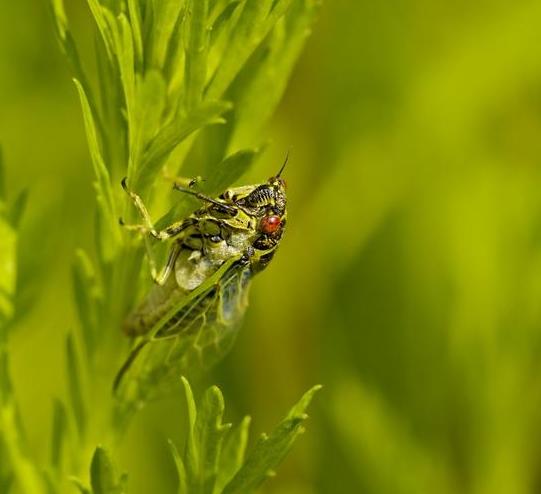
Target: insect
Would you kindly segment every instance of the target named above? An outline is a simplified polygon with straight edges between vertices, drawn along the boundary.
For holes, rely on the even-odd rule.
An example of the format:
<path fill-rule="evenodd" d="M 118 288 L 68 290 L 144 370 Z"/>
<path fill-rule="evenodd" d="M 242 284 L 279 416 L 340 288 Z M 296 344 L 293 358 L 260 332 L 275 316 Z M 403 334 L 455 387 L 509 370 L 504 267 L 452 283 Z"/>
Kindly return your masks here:
<path fill-rule="evenodd" d="M 188 217 L 161 230 L 155 228 L 140 197 L 128 188 L 125 179 L 122 184 L 143 219 L 143 225 L 125 225 L 128 229 L 137 230 L 160 241 L 171 240 L 171 246 L 167 262 L 159 275 L 151 261 L 151 270 L 155 283 L 147 295 L 124 322 L 124 333 L 141 339 L 116 377 L 115 390 L 135 361 L 140 360 L 139 354 L 146 352 L 146 362 L 141 364 L 140 372 L 153 374 L 147 380 L 155 382 L 174 377 L 192 366 L 208 367 L 217 361 L 229 350 L 247 306 L 248 289 L 253 275 L 263 270 L 272 260 L 284 232 L 287 219 L 286 185 L 281 174 L 287 162 L 287 157 L 279 172 L 265 183 L 228 189 L 216 198 L 207 196 L 193 189 L 175 183 L 174 188 L 202 200 L 203 206 Z M 138 376 L 139 386 L 146 380 Z"/>

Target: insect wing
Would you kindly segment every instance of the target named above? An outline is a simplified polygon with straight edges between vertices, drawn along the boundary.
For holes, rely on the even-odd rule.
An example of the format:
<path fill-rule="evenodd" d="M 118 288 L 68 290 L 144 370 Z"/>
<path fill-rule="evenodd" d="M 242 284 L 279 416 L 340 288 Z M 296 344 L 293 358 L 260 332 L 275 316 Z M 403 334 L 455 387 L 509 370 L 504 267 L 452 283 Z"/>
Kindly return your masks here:
<path fill-rule="evenodd" d="M 248 302 L 248 290 L 252 275 L 250 267 L 238 259 L 230 259 L 223 264 L 220 269 L 200 286 L 180 301 L 161 318 L 149 334 L 138 342 L 117 376 L 115 389 L 129 388 L 142 396 L 161 394 L 162 389 L 156 390 L 152 383 L 161 383 L 162 387 L 168 387 L 170 383 L 175 383 L 180 375 L 190 375 L 193 371 L 211 367 L 228 352 L 234 341 Z M 130 386 L 129 381 L 137 380 L 137 386 Z M 133 395 L 132 400 L 137 401 L 137 397 Z"/>
<path fill-rule="evenodd" d="M 251 278 L 250 268 L 237 263 L 233 265 L 215 285 L 197 296 L 176 315 L 169 324 L 163 326 L 154 336 L 152 340 L 152 345 L 165 344 L 167 339 L 175 339 L 169 342 L 169 350 L 163 363 L 176 369 L 173 374 L 178 376 L 179 371 L 187 374 L 194 369 L 202 369 L 211 367 L 229 351 L 235 339 L 248 303 L 248 291 Z"/>

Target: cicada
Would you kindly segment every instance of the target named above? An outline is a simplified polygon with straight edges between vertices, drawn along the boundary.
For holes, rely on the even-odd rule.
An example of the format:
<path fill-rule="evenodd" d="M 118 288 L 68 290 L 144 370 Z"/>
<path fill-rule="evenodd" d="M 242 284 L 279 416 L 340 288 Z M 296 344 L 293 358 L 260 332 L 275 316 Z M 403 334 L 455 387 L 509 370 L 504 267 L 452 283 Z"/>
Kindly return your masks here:
<path fill-rule="evenodd" d="M 226 354 L 231 346 L 247 306 L 249 284 L 253 276 L 264 269 L 271 261 L 283 235 L 287 221 L 286 184 L 281 176 L 285 163 L 279 172 L 261 184 L 230 188 L 217 197 L 210 197 L 189 187 L 174 184 L 175 189 L 194 196 L 202 202 L 202 206 L 185 219 L 160 230 L 155 229 L 140 197 L 123 182 L 123 186 L 130 196 L 143 219 L 144 225 L 127 226 L 132 229 L 138 229 L 160 241 L 170 241 L 171 245 L 167 262 L 159 275 L 154 271 L 155 284 L 144 299 L 127 318 L 124 324 L 124 333 L 140 340 L 117 376 L 116 388 L 129 370 L 140 387 L 163 382 L 195 367 L 204 368 L 212 365 Z M 141 364 L 135 373 L 132 368 L 138 360 Z M 136 394 L 145 395 L 144 389 Z"/>

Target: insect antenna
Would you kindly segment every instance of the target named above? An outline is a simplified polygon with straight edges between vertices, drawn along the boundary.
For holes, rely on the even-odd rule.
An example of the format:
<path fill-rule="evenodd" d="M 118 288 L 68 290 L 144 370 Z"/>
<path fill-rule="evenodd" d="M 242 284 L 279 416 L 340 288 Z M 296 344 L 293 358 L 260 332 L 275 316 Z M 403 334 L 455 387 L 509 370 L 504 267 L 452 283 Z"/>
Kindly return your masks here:
<path fill-rule="evenodd" d="M 174 190 L 176 190 L 194 196 L 203 201 L 208 202 L 215 205 L 232 214 L 234 214 L 238 211 L 234 207 L 227 205 L 208 196 L 199 192 L 194 191 L 188 188 L 186 188 L 176 183 L 173 186 Z"/>
<path fill-rule="evenodd" d="M 276 175 L 277 178 L 279 178 L 284 170 L 287 164 L 288 163 L 290 150 L 288 150 L 284 161 L 279 171 Z"/>

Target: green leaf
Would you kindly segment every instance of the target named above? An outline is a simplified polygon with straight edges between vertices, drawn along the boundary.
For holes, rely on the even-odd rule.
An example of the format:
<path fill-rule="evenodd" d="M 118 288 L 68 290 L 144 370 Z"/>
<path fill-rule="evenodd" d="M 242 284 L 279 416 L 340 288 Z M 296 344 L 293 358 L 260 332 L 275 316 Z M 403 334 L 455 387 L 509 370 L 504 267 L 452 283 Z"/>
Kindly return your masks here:
<path fill-rule="evenodd" d="M 310 33 L 310 28 L 319 10 L 320 0 L 296 0 L 290 10 L 287 17 L 282 17 L 276 25 L 267 41 L 263 43 L 257 53 L 242 70 L 234 86 L 235 120 L 237 122 L 231 142 L 233 148 L 251 146 L 259 141 L 265 124 L 273 114 L 286 88 L 292 71 Z"/>
<path fill-rule="evenodd" d="M 236 10 L 242 3 L 240 0 L 228 0 L 225 4 L 221 6 L 221 10 L 218 8 L 215 9 L 212 14 L 213 18 L 212 22 L 211 41 L 219 36 L 224 29 L 228 27 L 228 22 Z"/>
<path fill-rule="evenodd" d="M 136 87 L 135 113 L 131 127 L 134 131 L 131 133 L 130 152 L 130 161 L 127 175 L 130 182 L 136 173 L 143 150 L 148 143 L 154 136 L 158 130 L 165 106 L 166 100 L 166 84 L 160 72 L 152 70 L 145 74 L 144 78 L 140 78 Z"/>
<path fill-rule="evenodd" d="M 66 355 L 67 361 L 68 387 L 71 409 L 80 435 L 84 436 L 86 428 L 86 409 L 83 395 L 82 368 L 77 352 L 73 336 L 69 334 L 66 340 Z"/>
<path fill-rule="evenodd" d="M 276 0 L 273 4 L 271 8 L 270 12 L 267 18 L 267 23 L 272 26 L 279 19 L 283 16 L 290 7 L 293 4 L 294 0 Z"/>
<path fill-rule="evenodd" d="M 6 340 L 6 335 L 3 328 L 0 326 L 0 409 L 8 403 L 12 395 L 12 385 L 9 370 L 9 361 Z"/>
<path fill-rule="evenodd" d="M 213 169 L 208 178 L 204 183 L 204 190 L 210 195 L 215 195 L 221 192 L 234 183 L 249 169 L 260 152 L 259 150 L 254 150 L 247 149 L 238 152 L 228 157 Z"/>
<path fill-rule="evenodd" d="M 0 146 L 0 204 L 6 201 L 6 195 L 5 174 L 5 166 L 2 148 Z M 0 207 L 0 213 L 1 211 L 1 205 Z"/>
<path fill-rule="evenodd" d="M 117 63 L 119 78 L 115 70 L 116 86 L 120 86 L 122 95 L 121 108 L 125 121 L 119 122 L 121 127 L 127 126 L 127 130 L 131 130 L 131 125 L 133 121 L 133 110 L 135 94 L 135 64 L 134 55 L 133 38 L 130 24 L 126 15 L 122 13 L 117 17 L 108 9 L 102 7 L 102 17 L 107 26 L 107 30 L 110 36 L 112 45 L 112 50 Z M 110 92 L 111 88 L 102 86 L 102 92 Z"/>
<path fill-rule="evenodd" d="M 186 403 L 188 423 L 187 426 L 188 433 L 187 442 L 187 454 L 195 458 L 196 454 L 194 449 L 195 441 L 194 432 L 195 434 L 195 425 L 197 418 L 197 410 L 192 390 L 188 380 L 182 375 L 181 380 L 183 386 L 185 399 Z M 191 459 L 192 463 L 195 463 L 195 460 Z"/>
<path fill-rule="evenodd" d="M 51 450 L 50 463 L 55 470 L 59 470 L 60 466 L 61 466 L 63 445 L 66 437 L 67 427 L 67 416 L 64 404 L 59 400 L 55 398 L 53 406 L 53 420 L 51 438 Z"/>
<path fill-rule="evenodd" d="M 100 4 L 99 0 L 87 0 L 90 9 L 102 38 L 105 49 L 109 60 L 113 60 L 113 54 L 115 50 L 115 45 L 112 33 L 111 34 L 110 27 L 106 19 L 106 13 L 113 15 L 108 9 Z"/>
<path fill-rule="evenodd" d="M 120 31 L 117 42 L 118 44 L 117 55 L 121 78 L 124 94 L 128 124 L 128 128 L 131 129 L 134 123 L 135 85 L 135 59 L 133 41 L 132 28 L 126 16 L 122 13 L 118 19 L 119 27 Z M 114 18 L 109 21 L 114 23 Z"/>
<path fill-rule="evenodd" d="M 96 178 L 98 182 L 99 191 L 102 195 L 103 199 L 108 206 L 112 208 L 112 198 L 110 192 L 110 184 L 109 173 L 104 163 L 100 148 L 99 138 L 94 121 L 94 115 L 89 105 L 86 93 L 80 81 L 76 79 L 72 79 L 75 85 L 79 94 L 83 115 L 88 143 Z"/>
<path fill-rule="evenodd" d="M 186 34 L 186 25 L 189 19 L 187 14 L 185 5 L 177 20 L 176 24 L 169 40 L 169 44 L 163 67 L 163 73 L 165 77 L 169 82 L 169 90 L 171 109 L 175 109 L 180 106 L 179 97 L 182 93 L 185 82 L 184 77 L 185 55 L 184 42 Z"/>
<path fill-rule="evenodd" d="M 70 476 L 70 481 L 74 484 L 81 494 L 93 494 L 90 489 L 85 486 L 81 480 L 77 478 L 72 476 L 71 478 Z"/>
<path fill-rule="evenodd" d="M 141 13 L 138 0 L 128 0 L 127 3 L 128 7 L 129 19 L 132 28 L 133 36 L 133 41 L 135 56 L 136 66 L 140 68 L 143 64 L 144 56 L 143 39 L 141 23 Z"/>
<path fill-rule="evenodd" d="M 0 217 L 0 321 L 10 319 L 14 314 L 13 298 L 15 293 L 16 279 L 16 249 L 17 241 L 16 232 L 5 218 Z"/>
<path fill-rule="evenodd" d="M 161 0 L 158 2 L 150 2 L 154 4 L 153 27 L 151 31 L 152 48 L 151 53 L 151 58 L 149 68 L 163 68 L 165 62 L 169 44 L 182 8 L 184 2 L 177 0 Z"/>
<path fill-rule="evenodd" d="M 189 0 L 188 9 L 189 22 L 187 26 L 188 28 L 188 37 L 186 45 L 185 80 L 185 108 L 189 110 L 200 105 L 202 97 L 203 90 L 206 80 L 208 41 L 209 36 L 207 23 L 208 11 L 208 0 Z"/>
<path fill-rule="evenodd" d="M 97 279 L 95 271 L 89 258 L 83 250 L 78 250 L 72 272 L 73 283 L 75 300 L 79 317 L 81 324 L 86 353 L 89 357 L 93 355 L 97 344 L 96 340 L 98 325 L 98 309 L 101 304 L 101 291 Z"/>
<path fill-rule="evenodd" d="M 175 121 L 161 129 L 160 131 L 152 140 L 144 153 L 140 169 L 138 171 L 136 186 L 138 191 L 144 190 L 154 178 L 169 155 L 178 145 L 191 134 L 203 127 L 213 124 L 224 123 L 220 116 L 229 108 L 229 104 L 224 102 L 211 102 L 204 104 L 184 118 Z"/>
<path fill-rule="evenodd" d="M 206 96 L 211 99 L 220 99 L 243 66 L 262 41 L 263 41 L 279 18 L 285 11 L 292 0 L 277 1 L 269 0 L 246 0 L 243 9 L 235 26 L 232 30 L 232 35 L 229 40 L 225 51 L 227 55 L 219 65 L 207 89 Z"/>
<path fill-rule="evenodd" d="M 110 259 L 114 257 L 119 241 L 119 231 L 115 205 L 109 173 L 106 167 L 101 153 L 92 111 L 90 107 L 84 90 L 80 82 L 76 79 L 73 79 L 79 93 L 83 114 L 88 144 L 96 178 L 95 184 L 97 195 L 98 208 L 105 222 L 101 231 L 99 240 L 103 255 L 105 259 Z"/>
<path fill-rule="evenodd" d="M 221 424 L 224 410 L 224 402 L 222 393 L 216 386 L 212 386 L 206 391 L 200 405 L 195 426 L 194 436 L 197 454 L 195 465 L 188 461 L 187 467 L 189 492 L 204 494 L 213 494 L 218 473 L 217 468 L 224 435 L 231 426 L 230 424 Z"/>
<path fill-rule="evenodd" d="M 182 459 L 174 443 L 170 439 L 168 442 L 175 464 L 179 483 L 177 491 L 177 494 L 189 494 L 187 486 L 187 479 L 185 467 Z"/>
<path fill-rule="evenodd" d="M 44 487 L 46 494 L 59 494 L 59 490 L 60 488 L 58 479 L 53 473 L 50 469 L 45 469 L 40 471 L 41 477 Z"/>
<path fill-rule="evenodd" d="M 108 452 L 100 446 L 98 446 L 95 451 L 91 462 L 90 475 L 92 490 L 92 494 L 120 494 L 124 493 L 124 484 L 122 476 L 119 477 L 114 466 L 111 458 Z"/>
<path fill-rule="evenodd" d="M 8 375 L 0 375 L 0 421 L 0 454 L 2 454 L 2 468 L 8 468 L 13 475 L 12 485 L 21 493 L 44 494 L 48 492 L 42 475 L 36 466 L 28 457 L 25 452 L 28 448 L 24 441 L 19 412 L 15 402 L 12 398 Z M 0 342 L 0 371 L 5 372 L 6 357 L 4 344 Z M 7 385 L 9 396 L 3 395 Z"/>
<path fill-rule="evenodd" d="M 246 416 L 238 426 L 228 432 L 224 440 L 221 454 L 219 460 L 218 475 L 215 492 L 222 492 L 224 487 L 235 475 L 241 467 L 244 461 L 249 435 L 249 429 L 251 421 L 250 417 Z"/>
<path fill-rule="evenodd" d="M 226 158 L 229 146 L 230 137 L 235 124 L 234 119 L 234 111 L 229 111 L 224 115 L 225 123 L 222 125 L 209 126 L 201 130 L 195 138 L 191 147 L 184 161 L 180 172 L 182 176 L 196 176 L 200 175 L 206 179 L 211 177 L 215 168 Z"/>
<path fill-rule="evenodd" d="M 63 0 L 51 0 L 50 4 L 52 11 L 56 30 L 59 37 L 62 41 L 66 38 L 66 34 L 68 30 L 68 22 L 67 17 L 65 11 L 64 4 Z"/>
<path fill-rule="evenodd" d="M 286 417 L 269 437 L 263 436 L 245 462 L 245 455 L 251 418 L 245 417 L 239 426 L 231 431 L 230 424 L 223 424 L 224 402 L 221 391 L 215 386 L 209 387 L 197 406 L 189 383 L 186 378 L 181 377 L 187 410 L 186 440 L 182 455 L 173 443 L 169 441 L 171 452 L 176 465 L 179 482 L 177 494 L 209 494 L 230 493 L 245 494 L 253 491 L 281 461 L 288 452 L 297 436 L 303 431 L 302 423 L 307 417 L 305 411 L 320 386 L 316 386 L 307 392 L 291 410 Z"/>
<path fill-rule="evenodd" d="M 23 189 L 17 196 L 10 209 L 8 213 L 8 219 L 13 228 L 18 229 L 19 225 L 27 205 L 29 193 L 29 189 Z"/>
<path fill-rule="evenodd" d="M 209 40 L 209 47 L 207 61 L 207 72 L 208 78 L 212 78 L 216 73 L 217 68 L 222 64 L 227 55 L 227 50 L 229 41 L 234 33 L 238 18 L 243 9 L 244 0 L 225 0 L 211 9 L 210 21 L 211 25 L 211 30 Z"/>
<path fill-rule="evenodd" d="M 257 443 L 244 464 L 234 477 L 226 486 L 223 492 L 225 494 L 246 494 L 254 491 L 263 481 L 274 473 L 274 469 L 279 465 L 291 448 L 298 435 L 303 432 L 302 422 L 308 417 L 304 412 L 315 394 L 322 386 L 313 386 L 291 410 L 287 416 L 269 436 L 263 435 Z"/>
<path fill-rule="evenodd" d="M 65 12 L 63 0 L 51 0 L 51 8 L 55 25 L 56 34 L 61 47 L 67 59 L 74 77 L 79 80 L 84 89 L 89 101 L 89 104 L 93 111 L 96 124 L 101 134 L 103 131 L 102 122 L 97 110 L 96 101 L 90 86 L 89 82 L 82 64 L 74 41 L 68 26 L 67 18 Z"/>

